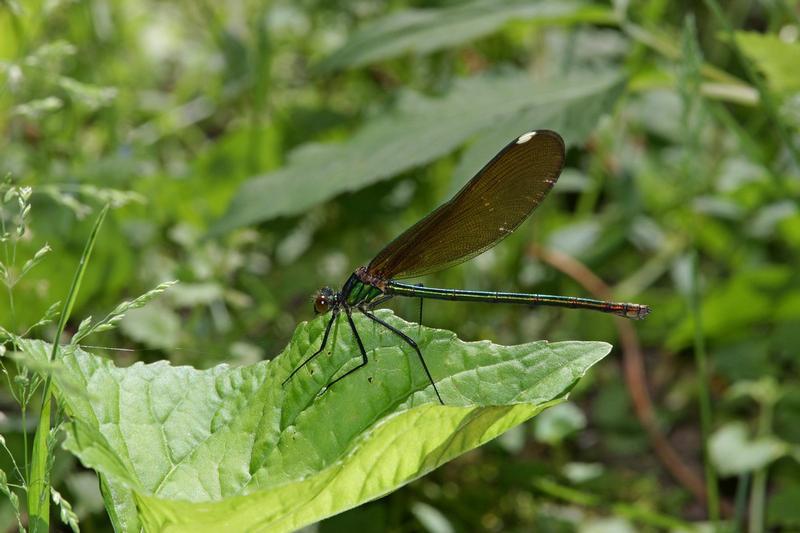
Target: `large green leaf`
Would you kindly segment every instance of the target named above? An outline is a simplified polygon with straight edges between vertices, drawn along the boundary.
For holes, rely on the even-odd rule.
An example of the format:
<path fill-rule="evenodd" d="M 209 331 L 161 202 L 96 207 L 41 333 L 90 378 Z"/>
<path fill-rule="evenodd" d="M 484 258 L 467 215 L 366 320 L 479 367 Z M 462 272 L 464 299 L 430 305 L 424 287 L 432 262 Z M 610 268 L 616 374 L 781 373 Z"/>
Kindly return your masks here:
<path fill-rule="evenodd" d="M 342 192 L 356 190 L 428 162 L 449 153 L 473 135 L 524 114 L 526 127 L 503 132 L 507 141 L 531 129 L 559 126 L 567 142 L 576 142 L 575 135 L 586 135 L 586 122 L 593 123 L 620 92 L 622 81 L 619 73 L 605 71 L 592 74 L 545 80 L 536 80 L 523 73 L 477 77 L 458 81 L 446 97 L 431 99 L 408 93 L 401 98 L 397 109 L 368 123 L 347 142 L 339 144 L 307 144 L 292 153 L 287 166 L 275 172 L 248 180 L 237 193 L 227 213 L 216 227 L 217 232 L 286 215 L 297 214 Z"/>
<path fill-rule="evenodd" d="M 538 23 L 610 23 L 614 21 L 613 12 L 605 7 L 595 6 L 579 1 L 548 1 L 514 0 L 503 2 L 491 0 L 481 0 L 473 2 L 440 8 L 401 11 L 370 22 L 353 34 L 344 46 L 333 53 L 320 64 L 319 70 L 328 71 L 360 66 L 395 57 L 410 52 L 422 54 L 465 43 L 496 31 L 512 20 L 525 20 Z"/>
<path fill-rule="evenodd" d="M 59 392 L 71 417 L 66 447 L 102 476 L 106 501 L 119 529 L 133 530 L 142 524 L 147 530 L 286 531 L 311 523 L 387 493 L 531 417 L 550 405 L 560 402 L 586 370 L 609 352 L 610 345 L 598 342 L 537 342 L 505 348 L 486 341 L 464 343 L 448 331 L 416 327 L 383 310 L 379 315 L 418 341 L 447 406 L 439 405 L 415 355 L 390 332 L 359 315 L 354 317 L 369 353 L 370 364 L 319 396 L 324 384 L 359 361 L 352 334 L 342 318 L 333 329 L 328 350 L 284 386 L 280 385 L 296 365 L 319 346 L 326 317 L 299 325 L 287 349 L 274 360 L 236 369 L 224 364 L 207 370 L 170 366 L 167 362 L 119 368 L 108 360 L 65 346 L 64 369 L 56 378 L 70 384 Z M 48 344 L 25 340 L 23 350 L 39 358 L 45 357 Z"/>

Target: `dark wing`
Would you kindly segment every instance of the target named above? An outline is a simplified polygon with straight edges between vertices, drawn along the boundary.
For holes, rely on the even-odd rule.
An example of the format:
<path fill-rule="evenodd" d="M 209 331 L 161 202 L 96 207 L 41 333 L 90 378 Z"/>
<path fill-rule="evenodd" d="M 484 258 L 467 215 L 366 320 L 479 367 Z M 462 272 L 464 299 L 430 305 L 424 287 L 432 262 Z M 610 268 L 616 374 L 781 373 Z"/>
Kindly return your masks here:
<path fill-rule="evenodd" d="M 367 267 L 369 273 L 385 279 L 415 277 L 444 269 L 476 256 L 493 246 L 517 228 L 543 200 L 556 181 L 563 168 L 565 159 L 565 147 L 563 139 L 554 131 L 540 130 L 526 133 L 510 143 L 487 164 L 450 200 L 439 207 L 395 239 L 376 256 Z"/>

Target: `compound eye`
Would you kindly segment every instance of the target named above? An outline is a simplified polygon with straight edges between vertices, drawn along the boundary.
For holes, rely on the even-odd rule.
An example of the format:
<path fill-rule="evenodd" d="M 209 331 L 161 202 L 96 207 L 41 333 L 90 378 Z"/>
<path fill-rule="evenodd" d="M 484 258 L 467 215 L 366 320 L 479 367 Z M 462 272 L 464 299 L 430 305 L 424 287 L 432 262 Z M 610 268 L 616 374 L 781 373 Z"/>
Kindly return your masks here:
<path fill-rule="evenodd" d="M 315 296 L 314 303 L 314 310 L 316 314 L 322 314 L 327 313 L 330 309 L 331 303 L 327 294 L 319 293 Z"/>

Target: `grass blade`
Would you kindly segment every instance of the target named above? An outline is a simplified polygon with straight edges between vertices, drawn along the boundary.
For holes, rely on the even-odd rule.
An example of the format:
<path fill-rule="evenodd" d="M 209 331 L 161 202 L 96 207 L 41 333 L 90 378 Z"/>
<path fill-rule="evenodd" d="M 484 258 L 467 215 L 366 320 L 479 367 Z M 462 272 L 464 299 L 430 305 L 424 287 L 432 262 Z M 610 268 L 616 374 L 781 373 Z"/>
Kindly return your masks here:
<path fill-rule="evenodd" d="M 34 441 L 31 468 L 29 475 L 28 507 L 31 532 L 46 532 L 49 528 L 49 503 L 50 499 L 49 472 L 51 466 L 48 442 L 50 432 L 51 410 L 51 378 L 48 374 L 45 382 L 41 412 Z M 100 228 L 109 208 L 108 203 L 101 211 L 95 222 L 82 254 L 62 310 L 50 356 L 50 361 L 54 361 L 58 353 L 59 341 L 71 312 L 92 251 Z"/>

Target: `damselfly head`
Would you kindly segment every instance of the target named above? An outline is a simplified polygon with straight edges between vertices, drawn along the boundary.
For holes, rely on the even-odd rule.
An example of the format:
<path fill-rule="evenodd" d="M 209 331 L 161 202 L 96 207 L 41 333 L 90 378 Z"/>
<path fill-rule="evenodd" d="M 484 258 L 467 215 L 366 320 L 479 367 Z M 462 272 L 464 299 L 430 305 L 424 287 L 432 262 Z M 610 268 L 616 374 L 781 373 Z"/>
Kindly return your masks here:
<path fill-rule="evenodd" d="M 336 301 L 336 294 L 334 290 L 329 287 L 322 287 L 315 295 L 313 305 L 315 314 L 324 314 L 331 310 Z"/>

